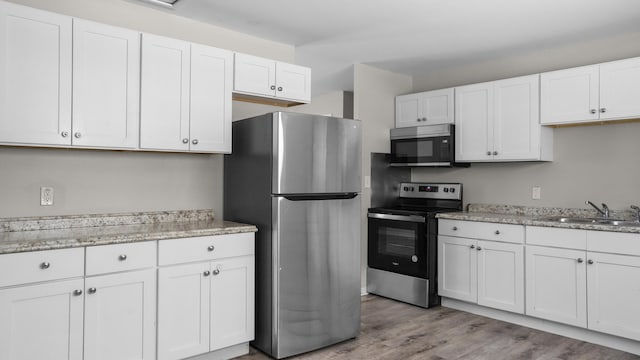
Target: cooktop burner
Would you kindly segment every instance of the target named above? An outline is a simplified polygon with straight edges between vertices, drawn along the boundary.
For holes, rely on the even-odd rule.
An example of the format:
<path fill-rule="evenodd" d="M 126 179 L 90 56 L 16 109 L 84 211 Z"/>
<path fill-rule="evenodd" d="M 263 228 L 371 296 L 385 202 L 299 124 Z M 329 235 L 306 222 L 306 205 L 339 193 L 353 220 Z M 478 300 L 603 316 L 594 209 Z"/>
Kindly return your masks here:
<path fill-rule="evenodd" d="M 456 183 L 400 183 L 400 189 L 399 196 L 396 200 L 395 204 L 379 207 L 369 209 L 369 212 L 385 214 L 410 215 L 426 215 L 441 212 L 462 211 L 462 184 Z"/>

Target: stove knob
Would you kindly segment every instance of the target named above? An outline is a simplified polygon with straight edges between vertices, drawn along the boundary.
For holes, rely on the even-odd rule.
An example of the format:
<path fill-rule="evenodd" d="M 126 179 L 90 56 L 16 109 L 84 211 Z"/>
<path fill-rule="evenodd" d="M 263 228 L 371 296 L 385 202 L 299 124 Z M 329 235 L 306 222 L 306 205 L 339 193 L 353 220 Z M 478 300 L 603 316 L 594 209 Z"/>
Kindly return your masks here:
<path fill-rule="evenodd" d="M 453 187 L 452 187 L 448 190 L 452 193 L 454 193 L 455 192 L 455 188 Z"/>
<path fill-rule="evenodd" d="M 447 192 L 449 192 L 449 188 L 446 188 L 446 187 L 442 190 L 446 193 Z"/>
<path fill-rule="evenodd" d="M 414 187 L 411 187 L 410 190 L 412 193 L 414 191 Z"/>
<path fill-rule="evenodd" d="M 403 189 L 404 191 L 408 191 L 409 189 L 409 188 L 405 186 Z"/>

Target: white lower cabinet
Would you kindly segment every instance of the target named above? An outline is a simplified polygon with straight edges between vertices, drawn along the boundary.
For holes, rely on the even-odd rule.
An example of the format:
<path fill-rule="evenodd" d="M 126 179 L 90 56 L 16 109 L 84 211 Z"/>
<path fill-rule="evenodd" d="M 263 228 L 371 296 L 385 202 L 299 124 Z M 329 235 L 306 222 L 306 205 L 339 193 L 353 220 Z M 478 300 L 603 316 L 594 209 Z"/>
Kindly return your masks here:
<path fill-rule="evenodd" d="M 438 293 L 442 296 L 475 303 L 481 305 L 512 312 L 524 313 L 524 264 L 523 239 L 524 229 L 520 226 L 460 221 L 445 221 L 441 220 L 438 241 Z M 456 231 L 462 235 L 474 233 L 476 237 L 489 237 L 494 238 L 503 235 L 509 235 L 500 241 L 489 241 L 477 238 L 457 237 L 445 235 Z"/>
<path fill-rule="evenodd" d="M 239 234 L 161 241 L 159 247 L 160 268 L 158 274 L 158 360 L 167 360 L 180 359 L 222 349 L 230 346 L 247 343 L 254 338 L 254 233 Z M 194 263 L 182 264 L 178 263 L 189 261 L 200 261 Z"/>
<path fill-rule="evenodd" d="M 0 360 L 22 360 L 45 359 L 68 360 L 83 360 L 83 300 L 82 291 L 84 284 L 83 278 L 70 280 L 46 282 L 35 285 L 19 286 L 0 290 Z"/>
<path fill-rule="evenodd" d="M 144 270 L 90 277 L 85 279 L 85 293 L 84 360 L 93 360 L 125 359 L 130 360 L 155 360 L 156 334 L 155 329 L 156 307 L 156 269 Z"/>

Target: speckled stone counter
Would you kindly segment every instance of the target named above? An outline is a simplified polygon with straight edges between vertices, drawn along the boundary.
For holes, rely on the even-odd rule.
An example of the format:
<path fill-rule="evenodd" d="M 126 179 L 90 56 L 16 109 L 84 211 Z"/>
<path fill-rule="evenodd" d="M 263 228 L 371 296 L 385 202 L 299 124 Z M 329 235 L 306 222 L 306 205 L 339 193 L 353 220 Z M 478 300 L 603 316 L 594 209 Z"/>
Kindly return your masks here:
<path fill-rule="evenodd" d="M 500 223 L 533 226 L 539 226 L 563 228 L 632 233 L 640 233 L 640 226 L 617 226 L 593 223 L 563 223 L 556 221 L 545 220 L 542 218 L 553 216 L 578 217 L 583 217 L 596 218 L 600 216 L 594 210 L 588 209 L 554 208 L 550 207 L 533 207 L 502 205 L 484 204 L 469 204 L 466 211 L 460 212 L 443 213 L 437 214 L 437 218 L 444 219 Z M 626 211 L 612 211 L 610 218 L 629 220 L 633 219 L 633 213 Z"/>
<path fill-rule="evenodd" d="M 49 217 L 0 219 L 0 254 L 109 244 L 201 236 L 230 234 L 257 231 L 256 226 L 214 219 L 214 212 L 210 210 L 194 210 L 188 211 L 146 212 L 119 214 L 81 215 Z"/>

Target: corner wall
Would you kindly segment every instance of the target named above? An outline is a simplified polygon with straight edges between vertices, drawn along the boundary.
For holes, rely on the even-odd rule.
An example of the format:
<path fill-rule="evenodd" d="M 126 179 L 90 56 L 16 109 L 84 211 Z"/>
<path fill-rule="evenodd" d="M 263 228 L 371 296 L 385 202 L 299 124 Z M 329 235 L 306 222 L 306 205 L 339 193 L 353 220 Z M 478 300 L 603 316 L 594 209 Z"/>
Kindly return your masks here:
<path fill-rule="evenodd" d="M 364 188 L 364 176 L 371 176 L 371 152 L 389 153 L 389 130 L 395 126 L 395 95 L 411 92 L 412 86 L 412 81 L 410 77 L 385 71 L 367 65 L 357 64 L 354 67 L 354 118 L 362 121 L 362 174 L 363 182 L 361 196 L 362 201 L 361 224 L 361 269 L 362 289 L 366 288 L 367 246 L 367 210 L 370 206 L 371 188 Z"/>

